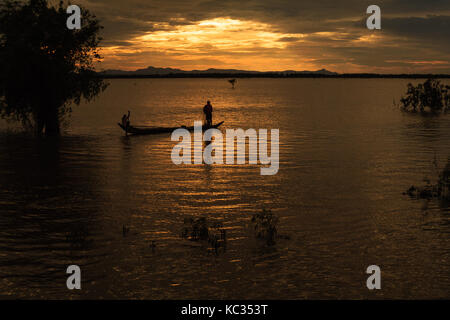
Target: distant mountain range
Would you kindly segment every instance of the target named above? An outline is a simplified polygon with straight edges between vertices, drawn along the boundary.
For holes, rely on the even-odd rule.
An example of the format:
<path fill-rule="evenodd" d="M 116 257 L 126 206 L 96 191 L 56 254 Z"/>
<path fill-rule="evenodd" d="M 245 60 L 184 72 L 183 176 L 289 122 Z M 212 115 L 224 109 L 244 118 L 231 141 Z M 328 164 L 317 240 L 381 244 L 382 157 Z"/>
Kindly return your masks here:
<path fill-rule="evenodd" d="M 271 78 L 287 77 L 300 78 L 410 78 L 414 79 L 437 78 L 450 78 L 450 74 L 387 74 L 365 73 L 338 73 L 329 71 L 325 69 L 314 71 L 296 71 L 292 70 L 278 71 L 269 71 L 265 72 L 230 69 L 216 69 L 212 68 L 205 70 L 195 70 L 189 71 L 173 68 L 158 68 L 150 66 L 150 67 L 133 71 L 113 70 L 107 70 L 98 72 L 99 77 L 106 78 L 228 78 L 248 78 L 252 77 Z"/>
<path fill-rule="evenodd" d="M 284 75 L 299 75 L 303 74 L 318 75 L 338 75 L 338 73 L 332 72 L 325 69 L 314 71 L 296 71 L 292 70 L 264 72 L 230 69 L 216 69 L 212 68 L 205 70 L 197 70 L 187 71 L 179 69 L 169 68 L 156 68 L 151 66 L 144 69 L 139 69 L 135 71 L 111 70 L 106 70 L 98 73 L 101 75 L 106 76 L 125 76 L 129 77 L 136 76 L 158 76 L 179 75 L 183 75 L 187 76 L 192 75 L 221 75 L 219 74 L 228 75 L 261 75 L 265 74 Z"/>

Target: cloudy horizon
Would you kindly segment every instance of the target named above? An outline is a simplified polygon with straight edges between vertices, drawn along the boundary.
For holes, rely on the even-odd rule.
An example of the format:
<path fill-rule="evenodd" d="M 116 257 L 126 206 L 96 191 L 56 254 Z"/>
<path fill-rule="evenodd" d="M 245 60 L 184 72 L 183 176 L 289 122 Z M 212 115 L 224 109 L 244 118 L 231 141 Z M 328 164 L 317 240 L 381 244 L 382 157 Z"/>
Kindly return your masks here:
<path fill-rule="evenodd" d="M 79 0 L 75 3 L 88 9 L 98 17 L 104 27 L 102 47 L 103 62 L 97 67 L 101 70 L 110 69 L 132 70 L 141 69 L 151 66 L 163 68 L 168 67 L 186 70 L 204 70 L 209 68 L 251 70 L 259 71 L 310 70 L 325 69 L 341 73 L 369 72 L 374 73 L 450 73 L 450 2 L 441 0 L 429 1 L 386 0 L 382 1 L 348 0 L 338 2 L 325 0 L 308 1 L 256 0 L 242 1 L 232 0 L 224 1 L 210 0 L 206 1 L 160 0 L 145 1 L 141 0 L 129 0 L 125 3 L 118 0 Z M 381 30 L 367 30 L 366 25 L 366 9 L 371 3 L 381 7 Z"/>

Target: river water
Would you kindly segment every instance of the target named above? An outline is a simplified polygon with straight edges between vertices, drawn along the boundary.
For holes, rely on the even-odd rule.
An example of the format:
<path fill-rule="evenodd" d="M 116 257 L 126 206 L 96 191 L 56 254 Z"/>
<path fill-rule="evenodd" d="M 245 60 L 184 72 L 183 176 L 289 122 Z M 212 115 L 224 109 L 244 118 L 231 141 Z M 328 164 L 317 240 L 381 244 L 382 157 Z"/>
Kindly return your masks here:
<path fill-rule="evenodd" d="M 269 299 L 450 298 L 450 212 L 448 204 L 435 200 L 426 202 L 401 195 L 409 186 L 425 184 L 424 179 L 435 177 L 433 159 L 442 167 L 450 153 L 450 116 L 428 117 L 401 113 L 393 104 L 405 92 L 408 80 L 394 79 L 239 79 L 235 89 L 224 79 L 111 79 L 109 88 L 94 101 L 74 108 L 73 114 L 64 124 L 64 135 L 58 139 L 37 139 L 4 122 L 0 126 L 0 298 L 169 299 Z M 214 106 L 214 122 L 225 121 L 222 129 L 243 128 L 279 129 L 279 172 L 274 176 L 261 176 L 259 165 L 174 165 L 170 155 L 174 145 L 169 134 L 126 137 L 116 124 L 127 110 L 131 110 L 131 123 L 161 126 L 191 125 L 202 118 L 202 108 L 208 98 Z M 184 218 L 192 216 L 206 218 L 209 223 L 221 222 L 227 231 L 227 250 L 213 253 L 206 244 L 181 239 Z M 251 215 L 267 208 L 279 217 L 278 232 L 282 237 L 271 247 L 257 240 L 252 233 Z M 66 286 L 66 267 L 79 264 L 82 274 L 82 290 L 69 291 Z M 377 264 L 381 268 L 382 290 L 369 291 L 366 286 L 366 267 Z M 131 230 L 123 236 L 123 225 Z"/>

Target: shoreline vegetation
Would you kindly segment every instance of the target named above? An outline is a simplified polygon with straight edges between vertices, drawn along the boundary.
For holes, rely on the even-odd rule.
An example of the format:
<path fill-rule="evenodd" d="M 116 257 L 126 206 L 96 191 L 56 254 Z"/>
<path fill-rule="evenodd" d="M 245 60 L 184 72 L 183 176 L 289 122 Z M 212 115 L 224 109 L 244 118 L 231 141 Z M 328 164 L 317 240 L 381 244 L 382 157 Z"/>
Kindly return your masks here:
<path fill-rule="evenodd" d="M 399 79 L 450 79 L 450 74 L 378 74 L 364 73 L 332 74 L 317 74 L 313 73 L 309 74 L 296 73 L 274 72 L 248 73 L 180 73 L 158 74 L 139 75 L 133 74 L 128 75 L 126 74 L 106 74 L 99 72 L 96 76 L 103 79 L 128 79 L 163 78 L 339 78 L 343 79 L 350 78 L 365 78 L 370 79 L 374 78 Z"/>

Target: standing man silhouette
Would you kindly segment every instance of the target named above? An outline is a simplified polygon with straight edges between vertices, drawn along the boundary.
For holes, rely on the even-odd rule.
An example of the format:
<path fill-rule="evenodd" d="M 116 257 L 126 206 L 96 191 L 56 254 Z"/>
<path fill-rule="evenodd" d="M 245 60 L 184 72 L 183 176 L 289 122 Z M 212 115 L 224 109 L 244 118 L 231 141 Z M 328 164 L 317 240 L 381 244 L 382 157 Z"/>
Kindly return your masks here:
<path fill-rule="evenodd" d="M 206 105 L 204 106 L 203 111 L 205 115 L 206 119 L 206 123 L 208 127 L 211 127 L 212 125 L 212 115 L 213 109 L 211 104 L 209 100 L 208 100 Z"/>

